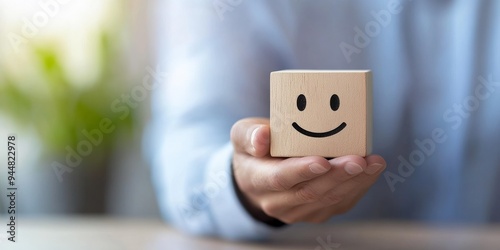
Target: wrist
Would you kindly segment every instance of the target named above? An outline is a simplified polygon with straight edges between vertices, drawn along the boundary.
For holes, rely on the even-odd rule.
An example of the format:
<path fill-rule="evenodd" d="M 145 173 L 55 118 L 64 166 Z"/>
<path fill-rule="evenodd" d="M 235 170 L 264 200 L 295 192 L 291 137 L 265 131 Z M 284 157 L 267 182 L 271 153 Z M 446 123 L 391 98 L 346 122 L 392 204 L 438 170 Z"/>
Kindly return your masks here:
<path fill-rule="evenodd" d="M 233 165 L 231 162 L 231 177 L 235 191 L 239 201 L 248 213 L 252 218 L 269 226 L 274 227 L 281 227 L 287 225 L 287 224 L 273 217 L 269 216 L 257 206 L 253 205 L 251 201 L 247 198 L 241 189 L 240 189 L 233 171 Z"/>

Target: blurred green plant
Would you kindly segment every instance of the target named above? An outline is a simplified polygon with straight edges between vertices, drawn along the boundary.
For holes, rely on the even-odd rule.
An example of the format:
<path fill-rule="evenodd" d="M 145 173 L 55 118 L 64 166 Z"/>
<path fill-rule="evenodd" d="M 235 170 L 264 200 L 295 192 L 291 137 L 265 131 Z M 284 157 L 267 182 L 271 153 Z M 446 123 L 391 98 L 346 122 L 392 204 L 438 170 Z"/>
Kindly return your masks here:
<path fill-rule="evenodd" d="M 99 122 L 105 118 L 110 119 L 116 127 L 115 131 L 105 135 L 101 144 L 96 146 L 93 150 L 105 151 L 109 152 L 118 137 L 129 134 L 138 123 L 133 109 L 124 119 L 120 119 L 119 115 L 111 111 L 110 106 L 112 102 L 121 96 L 132 80 L 130 76 L 124 73 L 122 55 L 112 39 L 113 34 L 103 31 L 100 36 L 99 47 L 99 53 L 101 69 L 99 75 L 89 87 L 83 88 L 74 85 L 68 77 L 57 53 L 57 48 L 49 45 L 33 47 L 35 62 L 30 67 L 40 67 L 42 77 L 36 81 L 45 84 L 49 94 L 38 94 L 36 88 L 28 89 L 20 87 L 18 83 L 21 79 L 15 79 L 5 71 L 0 74 L 0 111 L 17 124 L 24 127 L 34 128 L 37 134 L 45 147 L 43 153 L 48 156 L 61 155 L 66 153 L 65 149 L 68 145 L 74 149 L 79 142 L 86 139 L 82 134 L 82 130 L 90 131 L 99 127 Z"/>

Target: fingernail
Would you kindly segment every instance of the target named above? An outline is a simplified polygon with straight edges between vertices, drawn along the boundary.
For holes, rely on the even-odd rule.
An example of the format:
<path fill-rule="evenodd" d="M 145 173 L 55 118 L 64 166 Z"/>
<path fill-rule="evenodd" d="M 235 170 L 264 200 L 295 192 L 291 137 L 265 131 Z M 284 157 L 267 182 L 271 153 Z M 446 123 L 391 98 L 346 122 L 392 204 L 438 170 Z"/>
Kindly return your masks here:
<path fill-rule="evenodd" d="M 251 141 L 251 145 L 254 151 L 256 150 L 256 137 L 257 131 L 262 127 L 258 127 L 256 128 L 252 131 L 252 132 L 250 140 Z"/>
<path fill-rule="evenodd" d="M 330 169 L 328 168 L 326 168 L 321 165 L 317 163 L 313 163 L 309 165 L 309 167 L 312 173 L 317 174 L 321 174 L 326 172 Z"/>
<path fill-rule="evenodd" d="M 344 168 L 347 173 L 353 175 L 358 174 L 362 172 L 363 172 L 363 170 L 361 166 L 353 162 L 348 162 Z"/>
<path fill-rule="evenodd" d="M 367 167 L 366 171 L 364 172 L 367 174 L 372 175 L 376 173 L 382 169 L 383 167 L 383 165 L 378 163 L 375 163 Z"/>

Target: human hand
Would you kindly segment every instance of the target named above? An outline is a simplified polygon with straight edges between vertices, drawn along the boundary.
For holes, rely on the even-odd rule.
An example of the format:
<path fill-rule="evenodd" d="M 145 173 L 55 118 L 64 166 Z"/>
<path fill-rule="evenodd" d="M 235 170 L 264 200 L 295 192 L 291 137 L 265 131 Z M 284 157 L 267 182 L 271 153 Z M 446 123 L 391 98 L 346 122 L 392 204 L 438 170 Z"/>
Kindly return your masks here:
<path fill-rule="evenodd" d="M 270 156 L 269 151 L 270 128 L 268 119 L 260 118 L 247 118 L 236 122 L 231 130 L 231 140 L 234 148 L 233 165 L 233 171 L 237 186 L 252 208 L 262 211 L 268 216 L 278 219 L 286 223 L 305 222 L 321 223 L 333 216 L 344 213 L 350 210 L 376 181 L 386 166 L 385 160 L 379 155 L 370 155 L 365 158 L 353 155 L 338 157 L 330 160 L 317 156 L 310 156 L 299 158 L 274 158 Z"/>

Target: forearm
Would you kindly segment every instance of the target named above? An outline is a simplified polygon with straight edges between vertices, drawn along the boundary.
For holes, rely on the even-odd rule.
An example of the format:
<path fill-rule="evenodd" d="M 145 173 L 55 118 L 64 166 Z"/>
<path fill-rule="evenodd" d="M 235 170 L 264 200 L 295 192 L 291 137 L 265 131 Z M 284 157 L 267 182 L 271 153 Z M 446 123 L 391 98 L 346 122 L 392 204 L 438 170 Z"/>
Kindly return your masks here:
<path fill-rule="evenodd" d="M 154 177 L 162 211 L 171 223 L 182 230 L 192 234 L 213 235 L 231 239 L 256 239 L 261 238 L 270 230 L 264 225 L 254 220 L 238 201 L 231 178 L 230 160 L 232 153 L 232 147 L 228 144 L 220 146 L 214 150 L 207 150 L 193 151 L 188 155 L 182 152 L 182 143 L 165 143 L 159 150 L 154 163 Z M 176 136 L 172 136 L 170 142 L 183 141 Z M 182 132 L 178 136 L 183 136 Z"/>
<path fill-rule="evenodd" d="M 249 45 L 241 35 L 243 30 L 271 33 L 269 30 L 244 27 L 252 24 L 249 20 L 251 13 L 242 13 L 238 21 L 222 25 L 219 20 L 207 14 L 213 12 L 211 4 L 194 5 L 185 1 L 172 1 L 165 29 L 166 33 L 158 42 L 163 45 L 160 57 L 166 64 L 168 78 L 156 91 L 153 101 L 153 124 L 151 132 L 155 147 L 153 169 L 161 209 L 173 224 L 191 233 L 216 235 L 232 239 L 257 238 L 270 228 L 251 217 L 239 202 L 231 178 L 231 149 L 229 135 L 230 128 L 239 119 L 250 116 L 267 116 L 269 111 L 269 73 L 279 65 L 278 61 L 282 60 L 280 56 L 268 57 L 269 51 L 277 54 L 281 51 L 270 47 L 269 43 L 259 40 Z M 262 39 L 270 39 L 264 34 L 254 34 Z"/>

